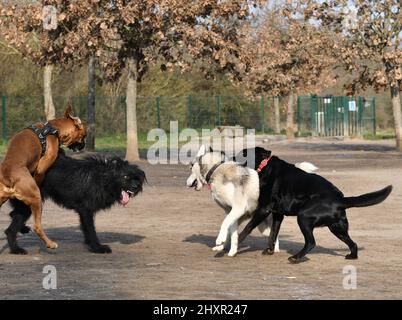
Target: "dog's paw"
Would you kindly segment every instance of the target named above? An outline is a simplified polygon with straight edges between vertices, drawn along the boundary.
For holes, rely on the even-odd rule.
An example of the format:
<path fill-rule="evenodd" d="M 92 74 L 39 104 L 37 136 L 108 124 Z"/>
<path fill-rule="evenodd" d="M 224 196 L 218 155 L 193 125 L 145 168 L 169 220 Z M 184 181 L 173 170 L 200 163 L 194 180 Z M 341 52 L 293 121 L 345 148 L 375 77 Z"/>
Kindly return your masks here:
<path fill-rule="evenodd" d="M 349 254 L 345 256 L 345 259 L 350 260 L 354 260 L 358 259 L 358 256 L 355 254 Z"/>
<path fill-rule="evenodd" d="M 60 246 L 55 242 L 52 241 L 45 246 L 49 249 L 56 249 Z"/>
<path fill-rule="evenodd" d="M 46 248 L 52 249 L 56 249 L 58 248 L 58 244 L 55 242 L 52 241 L 50 242 L 46 245 L 48 247 Z"/>
<path fill-rule="evenodd" d="M 23 234 L 27 234 L 31 232 L 31 228 L 28 226 L 25 225 L 21 228 L 20 233 Z"/>
<path fill-rule="evenodd" d="M 89 250 L 94 253 L 101 254 L 107 254 L 112 253 L 112 251 L 110 247 L 106 245 L 98 245 L 96 246 L 90 246 L 90 248 Z"/>
<path fill-rule="evenodd" d="M 10 254 L 22 255 L 26 255 L 28 252 L 24 249 L 20 247 L 16 247 L 12 249 L 10 249 Z"/>
<path fill-rule="evenodd" d="M 237 251 L 233 251 L 235 250 L 231 251 L 233 250 L 229 251 L 228 256 L 231 257 L 235 257 L 237 255 Z"/>
<path fill-rule="evenodd" d="M 271 249 L 268 248 L 262 251 L 262 255 L 273 255 L 275 251 Z"/>
<path fill-rule="evenodd" d="M 300 263 L 301 261 L 301 260 L 297 258 L 292 256 L 293 257 L 289 257 L 288 260 L 290 263 L 295 264 Z"/>
<path fill-rule="evenodd" d="M 302 257 L 300 258 L 293 256 L 292 256 L 288 258 L 289 262 L 293 264 L 296 264 L 310 260 L 306 257 Z"/>
<path fill-rule="evenodd" d="M 223 245 L 224 245 L 227 239 L 227 233 L 225 234 L 219 233 L 218 237 L 216 239 L 216 243 L 215 241 L 216 246 Z"/>
<path fill-rule="evenodd" d="M 226 238 L 225 240 L 222 240 L 218 238 L 215 243 L 216 246 L 224 245 L 225 243 Z"/>
<path fill-rule="evenodd" d="M 214 247 L 213 246 L 212 251 L 218 251 L 219 252 L 224 250 L 224 245 L 218 245 Z"/>

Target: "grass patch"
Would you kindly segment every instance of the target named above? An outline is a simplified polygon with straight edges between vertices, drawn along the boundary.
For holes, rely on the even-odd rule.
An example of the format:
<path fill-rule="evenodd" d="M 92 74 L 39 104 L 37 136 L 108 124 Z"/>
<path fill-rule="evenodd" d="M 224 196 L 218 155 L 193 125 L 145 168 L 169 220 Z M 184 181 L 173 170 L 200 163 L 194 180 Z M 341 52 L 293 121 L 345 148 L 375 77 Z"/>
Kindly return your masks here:
<path fill-rule="evenodd" d="M 365 134 L 363 137 L 368 140 L 378 140 L 391 139 L 395 139 L 395 131 L 391 129 L 386 129 L 388 130 L 380 130 L 376 132 L 376 135 L 370 134 Z"/>
<path fill-rule="evenodd" d="M 2 157 L 3 158 L 7 150 L 7 144 L 2 142 L 0 145 L 0 157 Z"/>
<path fill-rule="evenodd" d="M 102 151 L 121 152 L 125 152 L 126 148 L 126 141 L 127 139 L 125 134 L 118 134 L 113 136 L 103 137 L 97 137 L 95 141 L 95 147 L 97 151 Z M 147 141 L 147 134 L 143 133 L 138 133 L 138 141 L 139 149 L 148 149 L 154 142 Z"/>

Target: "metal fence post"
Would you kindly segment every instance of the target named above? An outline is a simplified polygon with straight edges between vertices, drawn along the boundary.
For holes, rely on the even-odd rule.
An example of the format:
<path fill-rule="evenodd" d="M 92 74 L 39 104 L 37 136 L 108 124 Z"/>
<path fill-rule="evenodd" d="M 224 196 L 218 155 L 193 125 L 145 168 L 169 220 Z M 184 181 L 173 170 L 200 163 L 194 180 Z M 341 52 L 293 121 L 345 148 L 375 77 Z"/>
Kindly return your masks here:
<path fill-rule="evenodd" d="M 264 135 L 265 132 L 265 111 L 264 109 L 265 105 L 264 96 L 261 96 L 260 103 L 260 108 L 261 124 L 261 130 Z"/>
<path fill-rule="evenodd" d="M 317 135 L 317 99 L 315 96 L 311 96 L 310 98 L 310 102 L 311 120 L 311 125 L 313 136 Z"/>
<path fill-rule="evenodd" d="M 2 98 L 2 140 L 3 144 L 7 142 L 7 99 L 5 95 L 3 95 Z"/>
<path fill-rule="evenodd" d="M 216 101 L 216 107 L 217 117 L 216 121 L 218 126 L 222 125 L 221 124 L 221 97 L 222 96 L 218 95 L 215 97 Z"/>
<path fill-rule="evenodd" d="M 156 99 L 156 122 L 157 128 L 160 128 L 161 127 L 160 114 L 160 102 L 161 100 L 160 96 L 157 96 Z"/>
<path fill-rule="evenodd" d="M 363 116 L 364 110 L 363 99 L 360 95 L 358 98 L 358 135 L 363 135 Z"/>
<path fill-rule="evenodd" d="M 344 106 L 343 107 L 344 125 L 344 136 L 349 136 L 349 101 L 348 97 L 343 97 L 343 102 Z"/>
<path fill-rule="evenodd" d="M 192 126 L 193 106 L 193 102 L 192 95 L 189 95 L 188 98 L 188 127 L 191 128 Z"/>
<path fill-rule="evenodd" d="M 298 131 L 298 136 L 302 135 L 301 134 L 301 107 L 300 96 L 297 96 L 297 115 Z"/>
<path fill-rule="evenodd" d="M 372 101 L 372 105 L 373 111 L 372 109 L 373 115 L 373 133 L 375 138 L 376 134 L 376 100 L 373 96 Z"/>

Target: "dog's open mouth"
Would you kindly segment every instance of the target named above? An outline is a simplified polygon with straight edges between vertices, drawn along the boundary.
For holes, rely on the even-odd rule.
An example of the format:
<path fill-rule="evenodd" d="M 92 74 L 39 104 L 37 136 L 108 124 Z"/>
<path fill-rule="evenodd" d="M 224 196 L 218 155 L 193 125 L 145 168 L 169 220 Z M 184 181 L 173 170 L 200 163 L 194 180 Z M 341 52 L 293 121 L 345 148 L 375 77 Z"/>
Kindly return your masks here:
<path fill-rule="evenodd" d="M 130 200 L 131 199 L 129 198 L 135 194 L 131 191 L 129 190 L 125 191 L 123 190 L 122 189 L 121 194 L 120 204 L 124 205 L 124 206 L 128 204 Z"/>
<path fill-rule="evenodd" d="M 68 148 L 74 152 L 78 152 L 82 150 L 85 146 L 85 142 L 83 141 L 81 142 L 76 142 L 68 146 Z"/>

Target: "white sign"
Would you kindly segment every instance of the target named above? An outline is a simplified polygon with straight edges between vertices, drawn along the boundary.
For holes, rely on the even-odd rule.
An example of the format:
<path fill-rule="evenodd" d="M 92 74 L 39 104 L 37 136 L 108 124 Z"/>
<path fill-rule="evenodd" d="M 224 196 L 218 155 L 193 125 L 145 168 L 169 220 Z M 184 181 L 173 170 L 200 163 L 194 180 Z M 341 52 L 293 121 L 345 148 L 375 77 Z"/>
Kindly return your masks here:
<path fill-rule="evenodd" d="M 349 101 L 349 111 L 356 112 L 357 110 L 356 101 Z"/>

